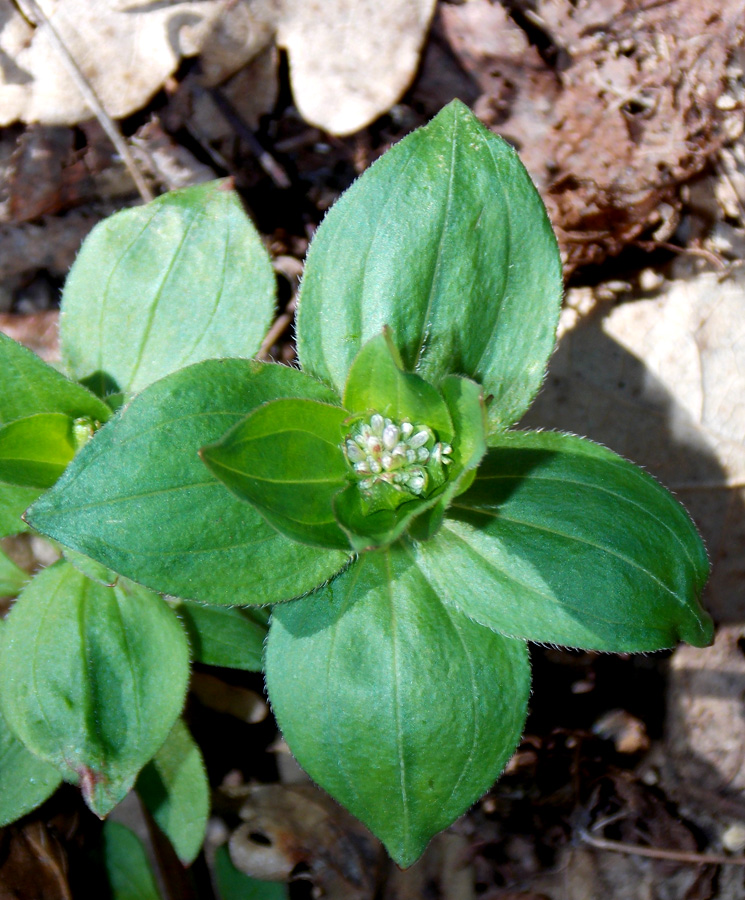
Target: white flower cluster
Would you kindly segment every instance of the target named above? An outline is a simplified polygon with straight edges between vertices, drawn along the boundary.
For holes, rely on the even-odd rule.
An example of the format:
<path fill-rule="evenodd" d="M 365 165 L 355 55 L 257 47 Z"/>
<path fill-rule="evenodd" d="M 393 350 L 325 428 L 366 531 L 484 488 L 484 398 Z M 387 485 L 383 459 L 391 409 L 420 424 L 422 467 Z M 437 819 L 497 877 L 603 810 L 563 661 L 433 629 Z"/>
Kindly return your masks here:
<path fill-rule="evenodd" d="M 426 426 L 413 424 L 407 420 L 397 423 L 376 413 L 369 420 L 356 423 L 352 432 L 346 438 L 344 448 L 348 461 L 360 478 L 359 485 L 362 490 L 369 491 L 377 483 L 387 483 L 400 490 L 422 496 L 426 491 L 428 479 L 426 465 L 432 461 L 450 465 L 452 446 L 435 441 L 433 432 Z"/>

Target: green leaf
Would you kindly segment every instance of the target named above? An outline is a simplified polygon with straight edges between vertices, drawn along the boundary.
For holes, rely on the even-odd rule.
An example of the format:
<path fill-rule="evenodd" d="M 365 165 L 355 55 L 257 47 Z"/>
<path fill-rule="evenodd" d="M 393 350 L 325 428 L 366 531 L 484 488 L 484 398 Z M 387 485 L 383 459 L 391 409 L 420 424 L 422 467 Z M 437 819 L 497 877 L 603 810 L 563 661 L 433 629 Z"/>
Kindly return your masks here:
<path fill-rule="evenodd" d="M 87 804 L 98 816 L 105 816 L 131 788 L 140 769 L 162 745 L 182 707 L 188 678 L 188 649 L 186 639 L 176 617 L 160 597 L 136 585 L 121 582 L 112 588 L 91 581 L 63 560 L 37 574 L 11 609 L 3 642 L 3 665 L 0 674 L 0 700 L 8 724 L 31 752 L 78 779 Z"/>
<path fill-rule="evenodd" d="M 62 782 L 62 777 L 58 769 L 32 754 L 14 735 L 3 716 L 0 713 L 0 827 L 15 821 L 40 805 L 54 793 Z"/>
<path fill-rule="evenodd" d="M 0 481 L 14 485 L 44 489 L 53 486 L 74 456 L 76 449 L 73 434 L 73 421 L 69 416 L 58 413 L 40 413 L 16 420 L 0 427 Z"/>
<path fill-rule="evenodd" d="M 398 505 L 395 509 L 379 508 L 371 512 L 362 493 L 356 485 L 351 485 L 334 498 L 333 508 L 339 524 L 346 533 L 353 548 L 358 552 L 366 551 L 387 546 L 397 540 L 405 531 L 415 517 L 423 514 L 439 501 L 437 496 L 427 499 L 408 499 Z"/>
<path fill-rule="evenodd" d="M 69 380 L 29 350 L 0 332 L 0 418 L 0 425 L 39 413 L 61 413 L 73 418 L 88 417 L 100 422 L 106 422 L 112 413 L 107 405 L 84 387 Z"/>
<path fill-rule="evenodd" d="M 283 883 L 263 881 L 251 878 L 236 869 L 231 860 L 227 846 L 223 845 L 216 850 L 214 867 L 217 889 L 220 900 L 288 900 L 289 895 L 287 886 Z"/>
<path fill-rule="evenodd" d="M 712 621 L 698 603 L 709 569 L 705 549 L 687 513 L 669 493 L 643 471 L 608 450 L 579 437 L 549 432 L 513 432 L 500 435 L 479 469 L 473 486 L 453 503 L 437 536 L 412 548 L 419 566 L 448 606 L 497 631 L 540 642 L 616 652 L 650 651 L 674 646 L 679 639 L 700 647 L 712 642 Z"/>
<path fill-rule="evenodd" d="M 111 891 L 111 900 L 162 900 L 156 885 L 153 873 L 144 847 L 140 840 L 129 828 L 114 821 L 109 821 L 104 824 L 103 835 L 104 861 Z"/>
<path fill-rule="evenodd" d="M 0 827 L 9 824 L 34 809 L 47 799 L 57 789 L 63 777 L 55 767 L 39 759 L 26 749 L 13 733 L 0 711 Z M 4 621 L 0 618 L 0 635 L 3 631 Z"/>
<path fill-rule="evenodd" d="M 25 585 L 29 581 L 31 577 L 28 573 L 15 564 L 1 549 L 0 552 L 0 597 L 15 597 Z"/>
<path fill-rule="evenodd" d="M 119 579 L 119 574 L 84 555 L 68 548 L 63 548 L 63 556 L 69 563 L 88 578 L 109 587 L 113 587 Z"/>
<path fill-rule="evenodd" d="M 40 496 L 41 490 L 36 488 L 32 488 L 0 483 L 0 538 L 20 533 L 29 529 L 21 517 L 26 509 Z"/>
<path fill-rule="evenodd" d="M 349 541 L 337 524 L 332 509 L 332 497 L 346 486 L 351 473 L 341 448 L 344 422 L 348 414 L 338 406 L 295 398 L 278 400 L 259 407 L 215 443 L 203 448 L 200 454 L 208 469 L 237 497 L 254 505 L 271 524 L 288 537 L 309 545 L 349 550 Z"/>
<path fill-rule="evenodd" d="M 186 865 L 191 864 L 199 853 L 205 834 L 210 803 L 209 786 L 201 753 L 183 720 L 178 718 L 163 745 L 153 758 L 142 770 L 137 781 L 136 790 L 158 826 L 169 839 L 182 863 Z"/>
<path fill-rule="evenodd" d="M 446 510 L 453 497 L 467 489 L 473 481 L 476 467 L 487 450 L 486 413 L 480 386 L 470 380 L 456 376 L 447 376 L 441 383 L 440 387 L 450 410 L 456 436 L 453 441 L 449 479 L 435 505 L 413 521 L 408 533 L 417 540 L 426 540 L 433 536 L 439 528 Z"/>
<path fill-rule="evenodd" d="M 483 127 L 463 104 L 454 100 L 427 125 L 403 139 L 365 172 L 327 214 L 310 247 L 301 290 L 298 315 L 298 352 L 304 370 L 334 386 L 341 393 L 348 371 L 363 344 L 389 325 L 407 370 L 415 371 L 436 385 L 445 374 L 463 374 L 482 384 L 493 399 L 489 407 L 490 430 L 504 428 L 521 418 L 539 388 L 553 344 L 562 291 L 561 267 L 556 241 L 541 200 L 513 148 Z"/>
<path fill-rule="evenodd" d="M 252 671 L 262 671 L 263 647 L 267 632 L 268 610 L 254 608 L 250 609 L 209 606 L 191 601 L 173 600 L 173 609 L 181 620 L 189 638 L 193 659 L 201 663 Z"/>
<path fill-rule="evenodd" d="M 343 404 L 351 413 L 369 414 L 373 412 L 400 422 L 405 419 L 426 425 L 433 430 L 438 439 L 449 442 L 454 438 L 453 426 L 446 403 L 436 388 L 417 375 L 403 371 L 401 360 L 389 327 L 384 329 L 381 333 L 366 343 L 353 362 L 344 389 Z"/>
<path fill-rule="evenodd" d="M 410 866 L 422 853 L 431 837 L 454 821 L 492 785 L 515 748 L 523 727 L 531 682 L 526 643 L 499 635 L 443 604 L 405 548 L 397 546 L 365 555 L 342 575 L 307 598 L 273 608 L 266 658 L 267 686 L 273 709 L 290 749 L 310 776 L 378 835 L 398 865 Z"/>
<path fill-rule="evenodd" d="M 274 309 L 275 282 L 269 258 L 236 193 L 224 182 L 210 182 L 161 196 L 147 205 L 122 211 L 99 224 L 86 239 L 67 280 L 63 296 L 60 331 L 63 360 L 74 377 L 108 393 L 139 391 L 152 382 L 191 363 L 214 357 L 251 357 L 258 351 Z"/>
<path fill-rule="evenodd" d="M 454 471 L 459 476 L 476 468 L 487 450 L 487 434 L 486 411 L 483 399 L 481 386 L 470 380 L 452 375 L 445 378 L 440 385 L 443 397 L 448 407 L 453 424 L 454 437 L 451 457 Z M 458 481 L 456 489 L 460 489 L 462 483 Z M 449 482 L 455 482 L 456 478 L 450 477 Z"/>
<path fill-rule="evenodd" d="M 216 440 L 258 405 L 284 396 L 334 402 L 334 393 L 297 370 L 248 360 L 228 359 L 205 361 L 168 376 L 139 394 L 79 452 L 58 483 L 27 512 L 27 521 L 39 531 L 154 590 L 186 598 L 227 605 L 262 605 L 304 594 L 338 571 L 346 562 L 347 554 L 307 547 L 283 537 L 248 504 L 238 500 L 209 472 L 197 455 L 200 448 Z"/>

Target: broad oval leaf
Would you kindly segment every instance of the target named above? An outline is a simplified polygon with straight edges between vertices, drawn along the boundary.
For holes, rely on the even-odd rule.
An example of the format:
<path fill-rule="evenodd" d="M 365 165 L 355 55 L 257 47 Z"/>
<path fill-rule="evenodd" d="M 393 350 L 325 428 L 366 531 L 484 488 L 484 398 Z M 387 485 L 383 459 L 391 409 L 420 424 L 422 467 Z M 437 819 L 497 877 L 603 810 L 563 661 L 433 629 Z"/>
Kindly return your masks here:
<path fill-rule="evenodd" d="M 0 699 L 7 722 L 31 752 L 78 779 L 87 804 L 98 816 L 105 816 L 131 788 L 140 769 L 162 745 L 183 704 L 188 678 L 188 648 L 184 632 L 172 611 L 159 596 L 128 582 L 110 588 L 90 580 L 63 560 L 37 574 L 10 611 L 3 640 Z"/>
<path fill-rule="evenodd" d="M 347 485 L 351 473 L 341 448 L 343 424 L 349 413 L 337 406 L 310 400 L 293 398 L 277 400 L 259 407 L 215 443 L 203 448 L 200 454 L 207 467 L 235 496 L 254 505 L 270 523 L 289 538 L 314 546 L 350 550 L 349 541 L 336 522 L 332 507 L 333 496 Z"/>
<path fill-rule="evenodd" d="M 45 489 L 52 486 L 61 475 L 74 456 L 76 448 L 73 433 L 73 421 L 69 416 L 58 413 L 40 413 L 12 421 L 0 428 L 0 481 L 13 485 Z"/>
<path fill-rule="evenodd" d="M 63 779 L 60 773 L 55 767 L 33 755 L 21 742 L 11 730 L 1 712 L 0 715 L 0 827 L 9 824 L 34 809 L 47 799 L 57 788 Z M 0 619 L 0 636 L 3 632 L 4 620 Z"/>
<path fill-rule="evenodd" d="M 221 607 L 201 604 L 193 601 L 172 599 L 172 607 L 180 619 L 188 635 L 192 656 L 195 661 L 210 665 L 234 668 L 250 671 L 261 671 L 264 644 L 268 630 L 269 609 L 259 608 Z"/>
<path fill-rule="evenodd" d="M 39 413 L 61 413 L 72 418 L 89 417 L 100 422 L 106 422 L 111 415 L 111 410 L 104 402 L 84 387 L 69 380 L 29 350 L 0 332 L 0 425 Z"/>
<path fill-rule="evenodd" d="M 412 865 L 434 834 L 448 826 L 490 787 L 514 750 L 522 732 L 530 686 L 530 667 L 525 643 L 485 629 L 443 603 L 403 546 L 364 555 L 340 577 L 307 598 L 274 608 L 267 647 L 266 668 L 268 692 L 279 724 L 294 755 L 312 778 L 372 830 L 400 866 Z"/>
<path fill-rule="evenodd" d="M 133 831 L 116 821 L 106 821 L 103 830 L 103 859 L 111 893 L 111 900 L 163 900 L 156 884 L 155 879 L 144 845 Z"/>
<path fill-rule="evenodd" d="M 62 775 L 56 767 L 32 754 L 14 734 L 0 713 L 0 827 L 15 821 L 40 805 L 54 793 L 62 782 Z"/>
<path fill-rule="evenodd" d="M 58 483 L 27 512 L 26 519 L 37 530 L 152 589 L 184 598 L 226 605 L 262 605 L 295 597 L 312 589 L 339 570 L 349 557 L 344 552 L 309 547 L 288 539 L 272 528 L 252 506 L 235 498 L 204 466 L 197 451 L 220 437 L 258 405 L 284 397 L 299 397 L 333 403 L 336 395 L 302 372 L 279 365 L 239 359 L 209 360 L 176 372 L 145 389 L 79 452 Z"/>
<path fill-rule="evenodd" d="M 194 861 L 204 841 L 210 802 L 209 785 L 201 752 L 182 719 L 178 719 L 174 724 L 164 744 L 140 773 L 136 785 L 137 792 L 159 827 L 168 838 L 182 863 L 188 865 Z"/>
<path fill-rule="evenodd" d="M 74 377 L 91 385 L 97 392 L 136 392 L 163 376 L 195 362 L 214 357 L 252 357 L 258 350 L 274 310 L 275 284 L 271 264 L 257 232 L 243 210 L 238 196 L 225 181 L 208 183 L 168 193 L 143 206 L 125 210 L 98 224 L 86 239 L 66 281 L 63 295 L 60 334 L 63 361 Z"/>
<path fill-rule="evenodd" d="M 540 642 L 614 652 L 650 651 L 674 646 L 680 639 L 699 647 L 711 643 L 714 626 L 699 601 L 709 568 L 704 546 L 684 508 L 648 474 L 605 448 L 575 436 L 549 432 L 511 432 L 492 439 L 494 445 L 480 467 L 472 487 L 453 502 L 436 537 L 411 548 L 421 569 L 448 606 L 499 632 Z"/>
<path fill-rule="evenodd" d="M 341 393 L 352 361 L 364 343 L 390 325 L 406 368 L 436 384 L 447 374 L 463 374 L 482 384 L 493 399 L 489 408 L 490 430 L 501 429 L 520 419 L 538 390 L 554 340 L 562 290 L 561 268 L 557 244 L 540 198 L 513 148 L 483 127 L 463 104 L 454 100 L 427 125 L 403 139 L 363 174 L 329 212 L 316 234 L 309 251 L 300 295 L 298 317 L 298 351 L 304 370 L 334 386 Z"/>

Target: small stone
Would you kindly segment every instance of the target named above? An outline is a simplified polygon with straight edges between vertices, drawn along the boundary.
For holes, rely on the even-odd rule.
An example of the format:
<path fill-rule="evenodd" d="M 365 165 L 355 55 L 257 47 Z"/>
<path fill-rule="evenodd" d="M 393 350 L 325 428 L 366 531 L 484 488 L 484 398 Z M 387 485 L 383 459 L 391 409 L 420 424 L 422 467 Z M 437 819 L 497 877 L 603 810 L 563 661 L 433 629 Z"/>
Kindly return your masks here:
<path fill-rule="evenodd" d="M 741 853 L 745 848 L 745 823 L 734 823 L 725 829 L 721 836 L 721 841 L 723 848 L 732 853 Z"/>

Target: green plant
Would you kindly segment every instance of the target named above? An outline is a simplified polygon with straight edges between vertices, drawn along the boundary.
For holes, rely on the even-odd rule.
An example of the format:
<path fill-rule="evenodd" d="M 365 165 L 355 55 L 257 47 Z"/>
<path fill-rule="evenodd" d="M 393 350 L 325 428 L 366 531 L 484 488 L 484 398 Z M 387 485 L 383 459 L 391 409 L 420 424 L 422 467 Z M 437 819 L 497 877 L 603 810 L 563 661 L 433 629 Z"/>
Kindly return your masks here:
<path fill-rule="evenodd" d="M 28 507 L 24 521 L 63 546 L 66 559 L 39 574 L 21 593 L 4 630 L 0 700 L 14 741 L 54 779 L 78 780 L 92 809 L 104 815 L 136 781 L 147 802 L 147 776 L 163 754 L 199 754 L 179 718 L 188 669 L 186 623 L 193 659 L 254 667 L 267 621 L 236 608 L 273 605 L 265 652 L 266 688 L 289 747 L 312 778 L 371 828 L 401 866 L 415 862 L 431 837 L 466 810 L 496 779 L 520 739 L 531 687 L 527 640 L 606 651 L 644 651 L 711 640 L 712 624 L 698 602 L 709 569 L 703 546 L 685 510 L 647 474 L 603 447 L 570 434 L 516 430 L 515 426 L 539 389 L 553 344 L 562 290 L 558 249 L 540 199 L 513 150 L 456 102 L 377 161 L 332 209 L 311 244 L 300 296 L 296 339 L 301 370 L 252 360 L 269 321 L 274 294 L 268 260 L 232 194 L 218 183 L 175 193 L 109 219 L 88 238 L 65 287 L 61 330 L 63 361 L 76 386 L 7 340 L 1 342 L 5 404 L 19 390 L 23 403 L 1 415 L 0 470 L 9 522 Z M 168 799 L 188 806 L 199 777 L 178 795 L 160 768 Z"/>

